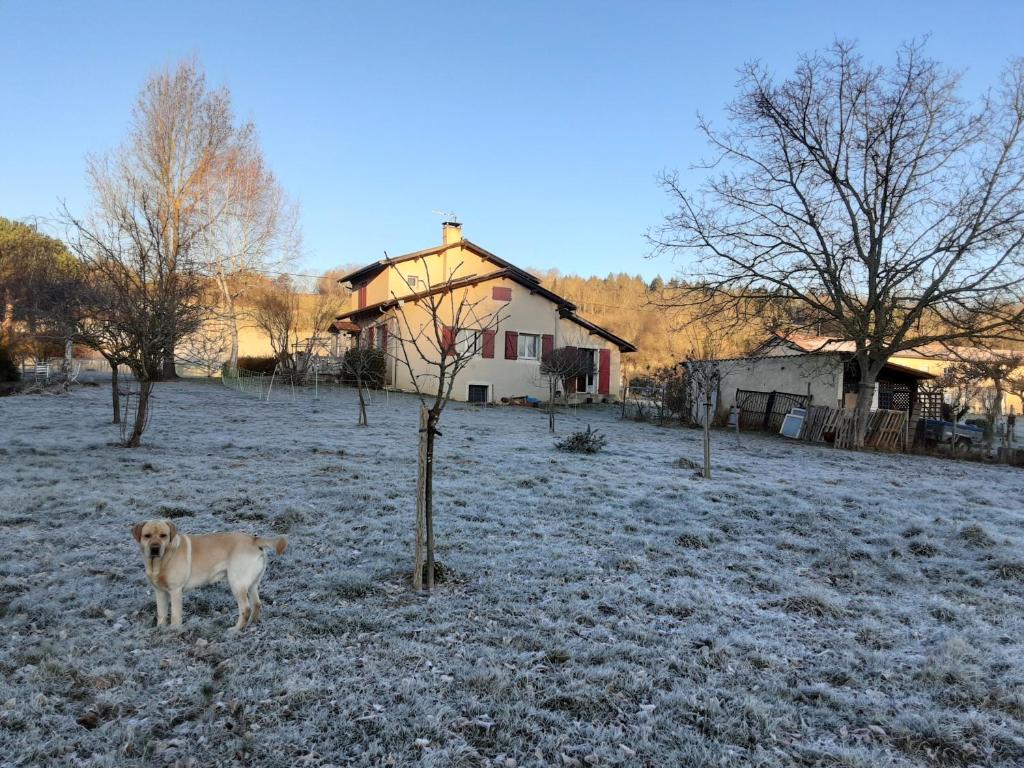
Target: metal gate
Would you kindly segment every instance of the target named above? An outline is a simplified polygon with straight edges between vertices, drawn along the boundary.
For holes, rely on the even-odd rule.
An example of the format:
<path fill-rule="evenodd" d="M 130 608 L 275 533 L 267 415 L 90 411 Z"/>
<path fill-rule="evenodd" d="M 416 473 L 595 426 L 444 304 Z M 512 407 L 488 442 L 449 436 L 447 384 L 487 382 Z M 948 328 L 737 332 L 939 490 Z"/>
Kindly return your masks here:
<path fill-rule="evenodd" d="M 794 407 L 806 408 L 810 400 L 809 396 L 775 391 L 766 392 L 737 389 L 736 394 L 736 404 L 740 410 L 740 428 L 778 432 L 784 418 Z"/>

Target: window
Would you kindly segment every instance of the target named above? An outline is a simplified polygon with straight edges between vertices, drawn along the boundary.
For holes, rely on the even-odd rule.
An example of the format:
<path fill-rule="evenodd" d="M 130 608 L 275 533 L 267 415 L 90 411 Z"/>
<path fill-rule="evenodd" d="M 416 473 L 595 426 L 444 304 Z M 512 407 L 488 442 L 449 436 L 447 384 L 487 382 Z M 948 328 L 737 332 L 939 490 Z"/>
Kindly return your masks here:
<path fill-rule="evenodd" d="M 576 391 L 584 393 L 595 393 L 598 373 L 599 355 L 599 349 L 581 348 L 578 350 L 582 357 L 585 372 L 578 375 L 576 379 Z"/>
<path fill-rule="evenodd" d="M 536 334 L 528 334 L 520 333 L 518 336 L 518 358 L 523 359 L 539 359 L 541 348 L 541 337 Z"/>
<path fill-rule="evenodd" d="M 414 275 L 410 275 L 406 277 L 406 281 L 409 287 L 415 289 L 419 286 L 419 280 L 418 276 Z"/>
<path fill-rule="evenodd" d="M 510 287 L 493 286 L 492 289 L 492 299 L 496 301 L 510 302 L 512 298 L 512 292 Z"/>
<path fill-rule="evenodd" d="M 456 350 L 458 355 L 480 356 L 482 349 L 482 345 L 481 341 L 482 335 L 480 331 L 474 330 L 460 329 L 456 335 Z"/>

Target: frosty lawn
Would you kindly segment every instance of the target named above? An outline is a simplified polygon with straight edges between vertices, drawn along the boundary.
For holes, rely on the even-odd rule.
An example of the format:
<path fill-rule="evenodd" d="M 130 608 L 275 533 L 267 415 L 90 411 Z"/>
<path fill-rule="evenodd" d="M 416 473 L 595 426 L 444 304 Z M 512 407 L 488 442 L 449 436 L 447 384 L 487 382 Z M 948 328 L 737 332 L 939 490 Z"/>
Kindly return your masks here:
<path fill-rule="evenodd" d="M 592 457 L 556 452 L 543 412 L 450 405 L 442 421 L 436 499 L 439 558 L 455 575 L 428 600 L 408 588 L 414 518 L 416 405 L 404 395 L 371 406 L 369 428 L 357 428 L 354 395 L 330 392 L 318 403 L 259 403 L 210 383 L 159 385 L 146 447 L 135 452 L 115 447 L 106 388 L 81 388 L 68 397 L 28 396 L 0 399 L 0 521 L 4 542 L 0 568 L 0 765 L 257 765 L 843 765 L 1019 765 L 1024 763 L 1024 502 L 1024 473 L 1010 468 L 869 453 L 858 455 L 753 435 L 715 434 L 716 479 L 702 481 L 688 464 L 700 458 L 700 433 L 617 421 L 615 408 L 600 408 L 559 416 L 559 436 L 590 423 L 609 437 L 607 450 Z M 130 524 L 147 517 L 171 517 L 185 533 L 230 529 L 289 534 L 290 549 L 272 560 L 264 581 L 265 617 L 238 637 L 228 637 L 235 603 L 222 584 L 186 595 L 184 630 L 160 632 Z"/>

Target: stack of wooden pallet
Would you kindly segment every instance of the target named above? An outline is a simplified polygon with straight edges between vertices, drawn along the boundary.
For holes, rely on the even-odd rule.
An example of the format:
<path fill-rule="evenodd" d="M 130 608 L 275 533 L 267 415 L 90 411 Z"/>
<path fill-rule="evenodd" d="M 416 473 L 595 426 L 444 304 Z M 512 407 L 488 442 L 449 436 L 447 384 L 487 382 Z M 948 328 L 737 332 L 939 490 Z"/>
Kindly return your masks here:
<path fill-rule="evenodd" d="M 849 448 L 854 445 L 856 420 L 855 411 L 851 409 L 837 409 L 824 406 L 811 406 L 805 416 L 800 436 L 801 440 L 812 442 L 828 442 L 827 437 L 832 436 L 834 445 L 839 448 Z M 877 410 L 870 413 L 865 442 L 865 446 L 888 450 L 893 450 L 903 447 L 906 436 L 907 412 L 897 410 Z"/>
<path fill-rule="evenodd" d="M 834 432 L 836 420 L 840 412 L 836 409 L 825 406 L 811 406 L 804 419 L 800 439 L 805 441 L 816 442 L 826 441 L 825 434 Z"/>

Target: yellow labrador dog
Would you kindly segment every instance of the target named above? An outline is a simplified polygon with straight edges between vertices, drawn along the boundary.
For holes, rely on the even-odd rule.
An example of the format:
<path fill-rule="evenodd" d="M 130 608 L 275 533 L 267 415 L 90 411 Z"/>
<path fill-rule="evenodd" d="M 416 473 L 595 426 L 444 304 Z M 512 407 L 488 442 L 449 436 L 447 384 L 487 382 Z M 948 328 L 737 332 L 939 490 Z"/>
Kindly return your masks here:
<path fill-rule="evenodd" d="M 154 589 L 157 612 L 157 625 L 165 625 L 170 604 L 170 625 L 177 626 L 182 624 L 182 596 L 184 591 L 226 579 L 238 605 L 239 617 L 234 629 L 239 631 L 261 614 L 261 604 L 258 587 L 266 566 L 265 547 L 271 547 L 280 555 L 287 547 L 287 538 L 265 539 L 242 533 L 219 533 L 193 536 L 179 533 L 173 523 L 159 519 L 133 525 L 132 532 L 142 551 L 147 576 Z"/>

